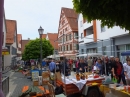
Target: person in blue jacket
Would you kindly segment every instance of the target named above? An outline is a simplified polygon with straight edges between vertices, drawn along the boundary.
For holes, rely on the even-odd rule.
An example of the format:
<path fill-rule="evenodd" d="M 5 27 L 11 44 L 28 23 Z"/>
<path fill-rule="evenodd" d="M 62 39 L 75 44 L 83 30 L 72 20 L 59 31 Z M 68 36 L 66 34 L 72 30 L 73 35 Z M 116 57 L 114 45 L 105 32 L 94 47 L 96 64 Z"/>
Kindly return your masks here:
<path fill-rule="evenodd" d="M 42 67 L 44 67 L 46 65 L 46 61 L 44 59 L 42 62 Z"/>

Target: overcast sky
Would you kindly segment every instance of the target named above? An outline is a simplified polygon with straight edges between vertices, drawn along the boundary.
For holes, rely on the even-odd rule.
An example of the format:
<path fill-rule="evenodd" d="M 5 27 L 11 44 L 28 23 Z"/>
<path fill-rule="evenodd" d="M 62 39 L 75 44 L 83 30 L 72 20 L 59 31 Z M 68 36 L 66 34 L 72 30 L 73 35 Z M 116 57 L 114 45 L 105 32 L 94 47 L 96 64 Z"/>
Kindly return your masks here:
<path fill-rule="evenodd" d="M 38 30 L 38 29 L 40 26 L 41 25 L 44 29 L 45 30 L 44 33 L 50 32 L 55 33 L 59 32 L 58 31 L 59 18 L 60 16 L 61 7 L 73 8 L 72 0 L 5 0 L 5 13 L 6 19 L 16 20 L 17 22 L 17 32 L 20 34 L 22 34 L 23 39 L 29 39 L 27 38 L 34 39 L 37 37 L 39 37 Z"/>

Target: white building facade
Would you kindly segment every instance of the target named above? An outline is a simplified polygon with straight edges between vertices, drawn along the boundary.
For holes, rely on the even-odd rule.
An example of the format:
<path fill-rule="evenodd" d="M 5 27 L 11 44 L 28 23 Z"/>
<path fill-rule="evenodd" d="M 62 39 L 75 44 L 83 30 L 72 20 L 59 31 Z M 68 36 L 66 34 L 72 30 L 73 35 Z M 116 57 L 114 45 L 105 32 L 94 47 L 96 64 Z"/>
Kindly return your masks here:
<path fill-rule="evenodd" d="M 112 56 L 116 56 L 121 58 L 121 52 L 124 52 L 130 50 L 130 37 L 129 32 L 124 30 L 117 26 L 115 26 L 112 28 L 108 28 L 107 26 L 103 27 L 101 26 L 101 22 L 97 20 L 94 20 L 90 23 L 89 23 L 83 18 L 82 14 L 79 14 L 78 21 L 78 27 L 79 43 L 79 54 L 94 53 L 100 53 L 104 55 Z"/>

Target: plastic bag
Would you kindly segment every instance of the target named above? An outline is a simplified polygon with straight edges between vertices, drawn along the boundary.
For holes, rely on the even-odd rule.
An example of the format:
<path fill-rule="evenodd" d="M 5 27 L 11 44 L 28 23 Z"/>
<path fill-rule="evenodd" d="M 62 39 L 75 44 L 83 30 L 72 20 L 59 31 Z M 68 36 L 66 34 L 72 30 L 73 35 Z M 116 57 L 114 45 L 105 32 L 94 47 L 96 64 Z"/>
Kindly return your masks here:
<path fill-rule="evenodd" d="M 115 77 L 113 77 L 112 80 L 113 83 L 117 83 L 117 78 Z"/>

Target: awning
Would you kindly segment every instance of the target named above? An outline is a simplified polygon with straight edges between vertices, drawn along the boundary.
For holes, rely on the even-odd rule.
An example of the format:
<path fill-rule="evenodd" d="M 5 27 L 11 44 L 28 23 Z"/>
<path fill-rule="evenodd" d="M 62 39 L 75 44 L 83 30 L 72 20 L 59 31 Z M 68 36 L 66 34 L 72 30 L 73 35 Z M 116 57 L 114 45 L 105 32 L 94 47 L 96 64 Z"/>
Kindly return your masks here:
<path fill-rule="evenodd" d="M 89 53 L 87 54 L 80 54 L 76 56 L 79 57 L 85 57 L 89 56 L 94 57 L 101 57 L 103 55 L 99 53 Z"/>
<path fill-rule="evenodd" d="M 57 58 L 61 56 L 58 55 L 49 55 L 51 56 L 47 56 L 47 58 Z"/>
<path fill-rule="evenodd" d="M 123 52 L 122 51 L 121 56 L 129 56 L 130 55 L 130 51 L 125 51 L 127 52 Z"/>

